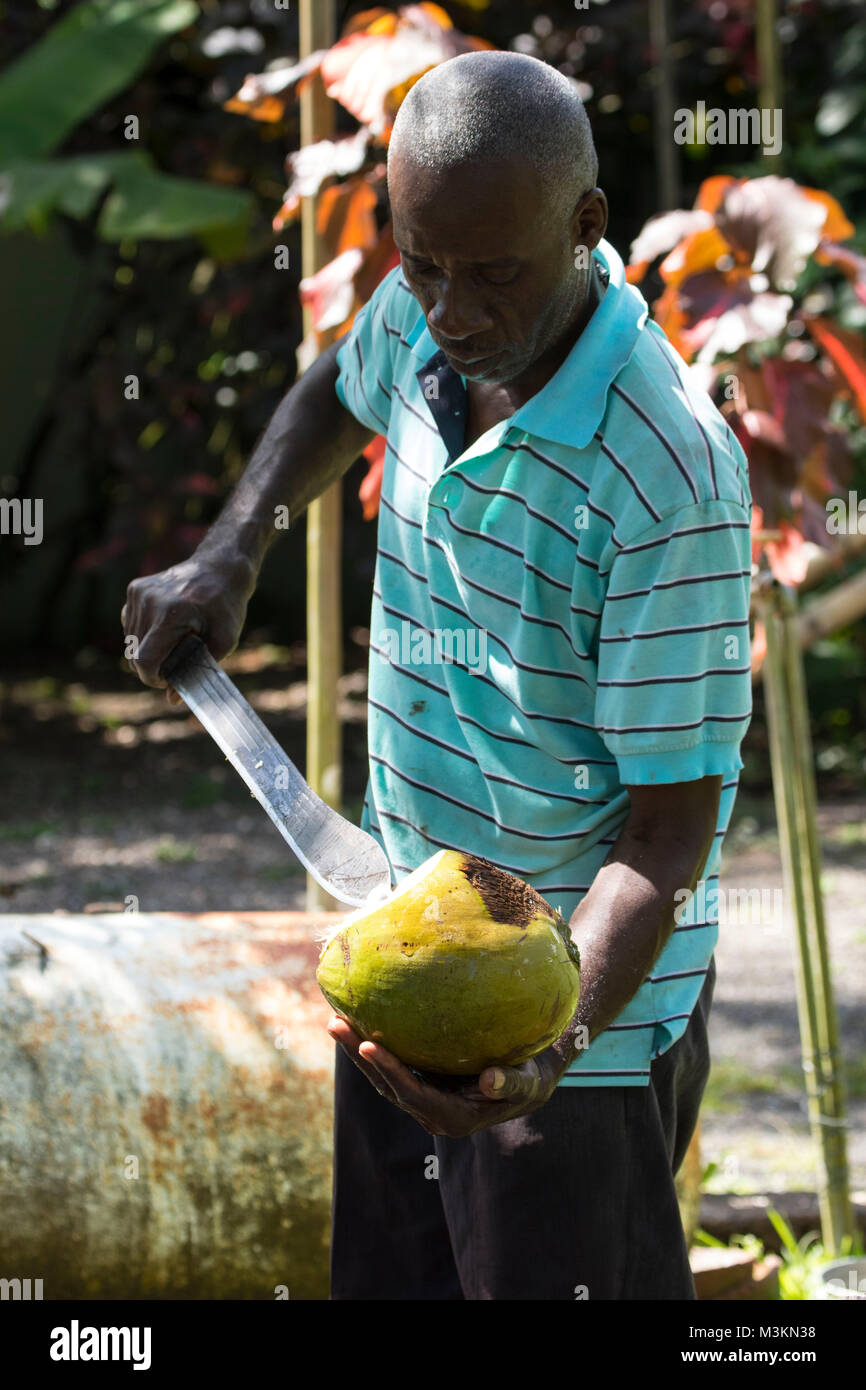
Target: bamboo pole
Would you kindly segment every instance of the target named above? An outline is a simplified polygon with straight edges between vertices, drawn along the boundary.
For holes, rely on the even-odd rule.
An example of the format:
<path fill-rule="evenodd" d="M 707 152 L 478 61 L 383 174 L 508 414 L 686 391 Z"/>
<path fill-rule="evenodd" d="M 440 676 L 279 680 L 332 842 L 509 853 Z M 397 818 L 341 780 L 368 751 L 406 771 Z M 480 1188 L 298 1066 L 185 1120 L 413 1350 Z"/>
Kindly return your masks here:
<path fill-rule="evenodd" d="M 657 185 L 656 199 L 659 210 L 675 209 L 681 205 L 681 194 L 678 159 L 678 148 L 673 139 L 675 100 L 674 83 L 674 68 L 671 55 L 670 0 L 649 0 L 649 25 L 653 67 L 654 138 Z"/>
<path fill-rule="evenodd" d="M 861 570 L 840 583 L 828 592 L 802 606 L 797 619 L 798 641 L 804 651 L 821 638 L 851 624 L 866 614 L 866 570 Z M 798 594 L 813 587 L 830 574 L 842 557 L 828 558 L 828 552 L 820 551 L 814 562 L 810 561 L 807 575 L 797 588 Z M 759 618 L 761 611 L 760 588 L 774 582 L 769 571 L 765 571 L 753 581 L 750 614 Z M 763 679 L 763 662 L 752 671 L 752 680 L 755 685 Z M 852 545 L 846 553 L 852 556 L 865 547 Z M 866 536 L 857 538 L 866 543 Z"/>
<path fill-rule="evenodd" d="M 329 804 L 339 810 L 341 799 L 341 730 L 337 707 L 337 689 L 341 668 L 342 628 L 341 601 L 341 542 L 342 488 L 339 482 L 309 505 L 307 517 L 307 722 L 306 781 Z M 316 50 L 329 48 L 337 39 L 333 0 L 301 0 L 299 14 L 300 58 Z M 300 94 L 301 145 L 333 137 L 335 126 L 334 108 L 318 78 Z M 317 199 L 304 197 L 302 205 L 302 271 L 305 278 L 324 266 L 329 256 L 316 227 Z M 309 910 L 341 908 L 309 874 L 307 878 L 307 905 Z M 308 309 L 304 311 L 305 335 L 312 327 Z"/>
<path fill-rule="evenodd" d="M 757 0 L 755 14 L 755 30 L 757 63 L 759 76 L 759 105 L 762 110 L 774 111 L 783 108 L 783 88 L 779 38 L 777 26 L 778 18 L 778 0 Z M 768 172 L 780 172 L 783 162 L 783 143 L 778 155 L 763 156 Z"/>
<path fill-rule="evenodd" d="M 803 1066 L 808 1102 L 810 1126 L 818 1155 L 818 1186 L 823 1238 L 828 1251 L 839 1254 L 843 1238 L 856 1234 L 849 1192 L 845 1107 L 838 1047 L 837 1028 L 820 875 L 820 856 L 815 811 L 815 786 L 807 700 L 794 591 L 774 582 L 760 591 L 759 604 L 767 635 L 767 653 L 764 666 L 772 776 L 787 899 L 792 904 L 797 936 L 797 996 Z"/>

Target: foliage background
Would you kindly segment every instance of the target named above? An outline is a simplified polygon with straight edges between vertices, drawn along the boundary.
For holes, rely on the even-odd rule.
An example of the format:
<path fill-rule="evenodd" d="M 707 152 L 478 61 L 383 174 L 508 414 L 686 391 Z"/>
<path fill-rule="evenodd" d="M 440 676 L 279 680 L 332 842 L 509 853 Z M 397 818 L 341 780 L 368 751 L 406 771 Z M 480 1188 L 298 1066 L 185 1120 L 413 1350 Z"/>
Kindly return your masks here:
<path fill-rule="evenodd" d="M 0 548 L 0 637 L 6 651 L 36 646 L 69 654 L 87 646 L 114 656 L 119 642 L 118 616 L 128 579 L 188 555 L 237 477 L 275 406 L 294 379 L 299 338 L 300 228 L 270 229 L 285 187 L 284 157 L 300 143 L 296 107 L 277 126 L 254 122 L 222 109 L 248 73 L 297 54 L 297 7 L 278 11 L 269 0 L 198 0 L 196 21 L 164 42 L 133 84 L 76 127 L 55 155 L 62 157 L 124 150 L 123 117 L 139 115 L 142 147 L 163 172 L 251 193 L 254 210 L 241 254 L 220 261 L 195 237 L 105 241 L 96 234 L 98 208 L 84 220 L 60 214 L 36 227 L 0 236 L 0 297 L 6 306 L 0 393 L 4 433 L 0 495 L 45 498 L 45 540 L 33 549 L 7 537 Z M 611 209 L 610 238 L 626 259 L 630 241 L 658 206 L 652 136 L 653 71 L 644 0 L 594 0 L 587 11 L 576 11 L 571 0 L 444 0 L 458 28 L 549 61 L 583 83 Z M 866 19 L 857 0 L 780 0 L 786 111 L 783 173 L 833 192 L 857 226 L 856 244 L 866 245 L 866 186 L 860 174 L 866 150 Z M 752 105 L 757 101 L 751 0 L 694 0 L 672 7 L 677 106 Z M 299 535 L 273 549 L 251 609 L 251 625 L 283 643 L 299 642 L 304 636 L 304 557 Z M 856 709 L 866 655 L 862 627 L 823 644 L 809 659 L 816 720 L 844 720 L 847 690 Z M 358 463 L 345 488 L 344 595 L 347 633 L 367 622 L 375 529 L 363 521 L 357 491 L 365 467 Z M 73 5 L 71 0 L 7 0 L 0 13 L 3 65 L 29 50 Z M 711 173 L 760 173 L 750 152 L 705 146 L 681 151 L 682 206 L 690 206 L 699 183 Z M 272 247 L 278 240 L 290 246 L 290 270 L 275 272 Z M 122 380 L 132 372 L 141 378 L 140 400 L 125 400 Z M 369 5 L 339 3 L 339 24 Z M 652 300 L 662 286 L 648 278 L 642 290 Z M 351 132 L 355 123 L 341 110 L 340 131 Z"/>

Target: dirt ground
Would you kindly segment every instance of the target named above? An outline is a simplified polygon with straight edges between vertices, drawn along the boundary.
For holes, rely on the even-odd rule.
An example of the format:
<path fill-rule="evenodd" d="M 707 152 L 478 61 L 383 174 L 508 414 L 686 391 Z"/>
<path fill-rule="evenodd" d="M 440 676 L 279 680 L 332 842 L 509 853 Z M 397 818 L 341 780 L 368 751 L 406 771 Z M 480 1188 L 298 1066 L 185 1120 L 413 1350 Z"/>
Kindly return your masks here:
<path fill-rule="evenodd" d="M 0 760 L 3 794 L 0 810 L 0 911 L 30 912 L 122 910 L 132 896 L 141 910 L 282 909 L 305 906 L 305 878 L 281 838 L 197 722 L 117 668 L 85 653 L 76 670 L 36 660 L 0 682 Z M 741 789 L 726 845 L 721 885 L 724 901 L 711 1029 L 714 1064 L 702 1117 L 702 1158 L 711 1168 L 707 1189 L 734 1192 L 815 1187 L 815 1170 L 800 1063 L 793 919 L 782 894 L 783 882 L 772 799 Z M 849 1152 L 854 1187 L 866 1187 L 866 794 L 822 798 L 819 807 L 823 885 L 850 1107 Z M 300 653 L 258 644 L 228 666 L 290 757 L 303 767 L 306 690 L 298 676 Z M 364 789 L 365 675 L 357 668 L 341 681 L 340 708 L 345 724 L 345 811 L 357 821 Z M 763 910 L 756 915 L 747 896 L 751 889 L 763 894 Z"/>

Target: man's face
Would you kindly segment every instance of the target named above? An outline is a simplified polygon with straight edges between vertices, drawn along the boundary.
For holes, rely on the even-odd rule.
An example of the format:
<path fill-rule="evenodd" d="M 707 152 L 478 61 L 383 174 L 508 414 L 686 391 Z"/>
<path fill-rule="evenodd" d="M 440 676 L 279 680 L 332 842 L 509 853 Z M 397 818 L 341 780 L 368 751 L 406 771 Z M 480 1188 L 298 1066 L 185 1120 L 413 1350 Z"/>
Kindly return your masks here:
<path fill-rule="evenodd" d="M 587 271 L 575 268 L 575 228 L 573 222 L 551 213 L 551 200 L 533 166 L 521 158 L 461 166 L 441 173 L 416 165 L 403 152 L 393 155 L 389 165 L 389 187 L 395 239 L 407 283 L 423 309 L 429 331 L 457 372 L 472 381 L 502 384 L 519 378 L 560 339 L 580 313 L 588 280 Z M 587 238 L 590 251 L 603 232 Z"/>

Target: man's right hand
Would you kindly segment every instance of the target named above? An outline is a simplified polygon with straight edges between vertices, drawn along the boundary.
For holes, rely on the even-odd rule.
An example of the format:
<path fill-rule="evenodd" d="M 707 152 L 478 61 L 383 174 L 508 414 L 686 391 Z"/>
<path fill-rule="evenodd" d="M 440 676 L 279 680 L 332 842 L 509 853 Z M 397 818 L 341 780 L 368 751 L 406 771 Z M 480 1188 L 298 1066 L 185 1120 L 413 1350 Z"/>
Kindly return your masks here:
<path fill-rule="evenodd" d="M 128 660 L 143 684 L 164 689 L 168 685 L 159 673 L 164 661 L 185 636 L 192 633 L 204 641 L 215 659 L 220 660 L 235 650 L 242 630 L 249 599 L 256 582 L 250 568 L 237 564 L 228 564 L 219 558 L 194 555 L 189 559 L 157 574 L 135 579 L 128 585 L 126 603 L 120 615 L 126 637 L 137 638 L 137 654 Z M 169 703 L 178 703 L 179 697 L 169 689 Z"/>

